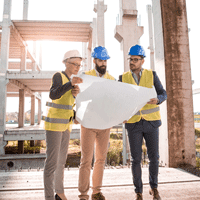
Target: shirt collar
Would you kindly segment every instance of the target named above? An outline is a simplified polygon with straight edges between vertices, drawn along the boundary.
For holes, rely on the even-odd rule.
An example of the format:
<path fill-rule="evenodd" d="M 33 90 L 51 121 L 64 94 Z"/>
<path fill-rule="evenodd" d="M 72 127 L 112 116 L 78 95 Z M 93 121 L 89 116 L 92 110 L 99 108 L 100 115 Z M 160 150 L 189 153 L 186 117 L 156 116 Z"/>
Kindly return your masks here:
<path fill-rule="evenodd" d="M 143 67 L 139 73 L 140 78 L 141 77 L 143 69 Z M 131 71 L 131 72 L 133 75 L 133 76 L 137 75 L 135 73 Z"/>

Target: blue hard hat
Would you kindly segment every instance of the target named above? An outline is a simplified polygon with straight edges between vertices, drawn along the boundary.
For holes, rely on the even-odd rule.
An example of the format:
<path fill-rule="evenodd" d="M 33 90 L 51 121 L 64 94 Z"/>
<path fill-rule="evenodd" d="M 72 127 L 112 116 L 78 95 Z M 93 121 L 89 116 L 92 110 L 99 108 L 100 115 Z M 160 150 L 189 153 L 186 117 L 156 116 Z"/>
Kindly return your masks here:
<path fill-rule="evenodd" d="M 95 47 L 94 50 L 91 55 L 93 58 L 97 58 L 102 60 L 106 60 L 110 58 L 110 56 L 109 56 L 107 51 L 105 47 L 99 46 L 97 47 Z"/>
<path fill-rule="evenodd" d="M 136 46 L 132 46 L 129 51 L 129 54 L 127 55 L 134 55 L 146 57 L 145 52 L 142 46 L 138 45 L 134 45 Z"/>

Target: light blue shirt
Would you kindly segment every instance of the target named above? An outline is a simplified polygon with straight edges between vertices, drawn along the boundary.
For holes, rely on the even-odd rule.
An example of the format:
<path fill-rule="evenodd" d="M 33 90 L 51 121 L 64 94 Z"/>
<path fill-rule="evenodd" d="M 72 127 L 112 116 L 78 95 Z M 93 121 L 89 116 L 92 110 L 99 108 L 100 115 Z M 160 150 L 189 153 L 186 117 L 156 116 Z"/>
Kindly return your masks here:
<path fill-rule="evenodd" d="M 137 76 L 134 72 L 130 71 L 132 72 L 132 75 L 134 79 L 137 84 L 138 85 L 139 85 L 141 76 L 142 74 L 143 69 L 141 69 L 141 71 L 139 73 L 139 80 Z"/>

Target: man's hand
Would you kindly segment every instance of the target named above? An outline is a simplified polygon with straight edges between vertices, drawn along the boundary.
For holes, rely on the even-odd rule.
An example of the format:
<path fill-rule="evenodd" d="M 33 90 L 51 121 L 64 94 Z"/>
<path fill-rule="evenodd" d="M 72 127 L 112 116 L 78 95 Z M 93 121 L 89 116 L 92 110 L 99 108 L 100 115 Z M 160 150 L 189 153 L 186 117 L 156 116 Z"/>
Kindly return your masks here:
<path fill-rule="evenodd" d="M 79 84 L 83 82 L 83 80 L 79 77 L 73 77 L 71 81 L 71 85 L 74 86 L 77 84 Z"/>
<path fill-rule="evenodd" d="M 77 95 L 80 91 L 80 89 L 78 85 L 75 85 L 71 92 L 72 92 L 72 95 L 76 97 Z"/>
<path fill-rule="evenodd" d="M 146 103 L 149 104 L 157 104 L 159 100 L 157 99 L 159 98 L 152 98 L 152 100 L 151 98 L 149 102 Z"/>

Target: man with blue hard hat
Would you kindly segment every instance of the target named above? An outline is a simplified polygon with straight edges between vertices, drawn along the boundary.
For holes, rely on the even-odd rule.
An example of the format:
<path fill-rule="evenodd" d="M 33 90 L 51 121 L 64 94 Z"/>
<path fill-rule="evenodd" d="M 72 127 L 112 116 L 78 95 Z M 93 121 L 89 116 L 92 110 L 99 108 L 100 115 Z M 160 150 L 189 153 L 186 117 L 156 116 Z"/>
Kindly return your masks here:
<path fill-rule="evenodd" d="M 93 52 L 91 56 L 94 58 L 93 61 L 95 64 L 95 69 L 85 72 L 85 74 L 91 75 L 99 77 L 102 77 L 108 79 L 115 80 L 115 78 L 108 74 L 107 70 L 106 72 L 107 64 L 107 60 L 110 59 L 110 56 L 109 56 L 107 51 L 105 47 L 99 46 L 97 47 L 95 47 Z"/>
<path fill-rule="evenodd" d="M 88 192 L 90 187 L 90 175 L 92 159 L 93 159 L 94 145 L 95 143 L 95 160 L 92 178 L 92 200 L 106 200 L 104 196 L 101 192 L 104 168 L 108 150 L 108 146 L 110 135 L 110 128 L 103 130 L 95 129 L 91 129 L 81 126 L 81 162 L 79 172 L 79 181 L 78 188 L 80 193 L 79 198 L 81 200 L 88 200 L 89 198 Z M 99 46 L 94 49 L 93 54 L 92 52 L 93 61 L 95 64 L 95 69 L 89 70 L 84 73 L 88 75 L 114 80 L 116 79 L 110 75 L 106 70 L 107 66 L 107 60 L 110 58 L 107 51 L 105 47 Z"/>
<path fill-rule="evenodd" d="M 158 185 L 158 179 L 159 157 L 159 146 L 158 142 L 159 136 L 159 127 L 161 124 L 161 118 L 159 108 L 160 104 L 167 99 L 167 95 L 155 71 L 150 70 L 142 68 L 143 63 L 146 56 L 143 47 L 139 45 L 135 45 L 130 48 L 129 53 L 129 61 L 130 71 L 122 73 L 124 74 L 119 77 L 119 81 L 144 87 L 151 88 L 154 86 L 157 93 L 157 98 L 150 99 L 150 100 L 146 105 L 127 121 L 124 121 L 126 130 L 127 129 L 130 147 L 131 152 L 131 156 L 133 181 L 135 188 L 136 196 L 135 200 L 142 200 L 143 184 L 142 185 L 141 172 L 142 144 L 143 138 L 145 139 L 149 161 L 149 177 L 150 189 L 149 193 L 153 196 L 153 200 L 162 200 L 157 189 Z"/>

